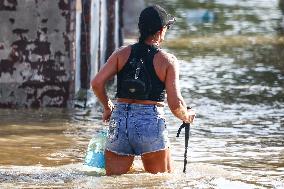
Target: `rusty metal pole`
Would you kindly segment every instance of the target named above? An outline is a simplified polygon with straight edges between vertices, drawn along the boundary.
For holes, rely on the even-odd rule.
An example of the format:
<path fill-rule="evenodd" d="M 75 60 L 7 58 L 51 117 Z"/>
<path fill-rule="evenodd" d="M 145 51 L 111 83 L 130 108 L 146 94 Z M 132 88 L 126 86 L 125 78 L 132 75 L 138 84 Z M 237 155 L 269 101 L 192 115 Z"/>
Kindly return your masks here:
<path fill-rule="evenodd" d="M 279 7 L 282 12 L 283 15 L 284 13 L 284 0 L 279 0 Z"/>
<path fill-rule="evenodd" d="M 124 0 L 119 0 L 119 46 L 122 46 L 124 42 L 123 39 L 124 39 L 123 32 L 124 23 L 123 20 L 123 14 L 124 8 L 123 10 L 124 4 Z"/>
<path fill-rule="evenodd" d="M 81 20 L 82 18 L 81 27 L 81 47 L 80 60 L 81 58 L 80 72 L 81 88 L 84 89 L 88 90 L 90 87 L 90 72 L 91 64 L 90 59 L 91 61 L 90 52 L 90 21 L 91 15 L 90 17 L 91 11 L 91 1 L 89 0 L 82 0 L 82 15 Z"/>
<path fill-rule="evenodd" d="M 112 54 L 115 49 L 115 16 L 115 12 L 116 0 L 108 0 L 107 3 L 107 15 L 108 13 L 107 22 L 107 38 L 106 55 L 106 60 L 108 59 L 111 54 Z"/>

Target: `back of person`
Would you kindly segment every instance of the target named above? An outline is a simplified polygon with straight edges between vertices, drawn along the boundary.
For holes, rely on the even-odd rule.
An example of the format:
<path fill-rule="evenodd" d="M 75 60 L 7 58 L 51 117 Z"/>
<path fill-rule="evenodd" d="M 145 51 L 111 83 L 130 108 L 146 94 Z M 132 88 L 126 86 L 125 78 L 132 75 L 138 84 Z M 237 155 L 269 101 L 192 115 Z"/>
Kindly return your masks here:
<path fill-rule="evenodd" d="M 95 93 L 104 107 L 103 120 L 109 122 L 109 134 L 106 146 L 106 171 L 107 175 L 120 174 L 127 173 L 131 166 L 136 155 L 141 155 L 142 162 L 146 171 L 151 173 L 166 172 L 171 172 L 171 165 L 168 133 L 164 115 L 163 102 L 165 99 L 165 90 L 167 93 L 167 101 L 170 108 L 174 115 L 185 122 L 192 122 L 194 117 L 189 114 L 186 108 L 187 107 L 180 93 L 178 71 L 178 65 L 175 57 L 160 50 L 158 47 L 164 39 L 167 30 L 175 21 L 164 9 L 157 5 L 146 8 L 141 12 L 138 25 L 140 33 L 139 42 L 131 46 L 122 48 L 112 54 L 104 66 L 95 77 L 92 81 L 92 87 Z M 114 106 L 112 102 L 107 96 L 105 88 L 106 82 L 117 74 L 117 87 L 116 102 Z"/>
<path fill-rule="evenodd" d="M 131 46 L 131 52 L 127 61 L 122 68 L 118 71 L 117 76 L 117 92 L 116 97 L 119 98 L 131 99 L 143 101 L 144 100 L 160 102 L 165 100 L 165 86 L 164 82 L 160 80 L 156 72 L 153 61 L 155 56 L 159 51 L 158 47 L 153 45 L 149 45 L 142 43 L 137 43 Z M 161 66 L 163 64 L 158 64 Z"/>

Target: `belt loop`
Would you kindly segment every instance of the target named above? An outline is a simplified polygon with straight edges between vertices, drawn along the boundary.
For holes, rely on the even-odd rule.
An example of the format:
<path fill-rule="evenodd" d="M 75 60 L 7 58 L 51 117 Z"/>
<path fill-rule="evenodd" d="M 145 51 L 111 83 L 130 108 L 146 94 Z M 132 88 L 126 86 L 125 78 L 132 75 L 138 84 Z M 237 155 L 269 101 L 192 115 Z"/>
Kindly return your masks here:
<path fill-rule="evenodd" d="M 130 110 L 130 104 L 126 104 L 125 109 L 126 111 Z"/>

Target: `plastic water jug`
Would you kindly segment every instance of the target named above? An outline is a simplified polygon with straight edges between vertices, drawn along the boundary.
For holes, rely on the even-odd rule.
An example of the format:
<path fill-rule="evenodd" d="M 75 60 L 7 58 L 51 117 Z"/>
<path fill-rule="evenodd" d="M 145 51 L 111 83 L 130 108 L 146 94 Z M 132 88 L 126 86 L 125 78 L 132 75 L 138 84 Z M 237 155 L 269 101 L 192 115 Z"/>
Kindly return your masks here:
<path fill-rule="evenodd" d="M 87 152 L 85 158 L 84 164 L 90 166 L 88 167 L 103 169 L 105 168 L 105 154 L 104 154 L 107 137 L 107 133 L 109 133 L 105 130 L 101 130 L 103 131 L 98 132 L 90 141 L 88 145 Z"/>

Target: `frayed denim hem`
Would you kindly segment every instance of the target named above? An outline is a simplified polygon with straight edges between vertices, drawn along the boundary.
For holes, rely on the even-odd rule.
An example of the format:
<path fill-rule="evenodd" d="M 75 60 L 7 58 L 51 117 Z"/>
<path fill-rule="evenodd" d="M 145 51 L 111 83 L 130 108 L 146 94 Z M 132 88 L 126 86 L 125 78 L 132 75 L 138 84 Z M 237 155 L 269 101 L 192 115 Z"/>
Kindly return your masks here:
<path fill-rule="evenodd" d="M 112 152 L 118 155 L 125 156 L 141 156 L 147 154 L 161 151 L 165 150 L 170 149 L 170 146 L 166 146 L 165 148 L 161 149 L 153 150 L 155 151 L 146 152 L 139 154 L 135 155 L 137 154 L 130 154 L 120 153 L 116 151 L 108 149 L 109 148 L 104 149 L 110 152 Z"/>
<path fill-rule="evenodd" d="M 107 148 L 104 150 L 108 150 L 106 151 L 112 152 L 118 155 L 125 156 L 135 156 L 135 154 L 128 154 L 122 153 L 112 150 L 111 150 Z"/>
<path fill-rule="evenodd" d="M 145 152 L 139 155 L 142 155 L 140 156 L 147 154 L 161 151 L 166 150 L 171 148 L 168 146 L 166 146 L 166 147 L 162 149 L 158 149 L 153 151 Z"/>

